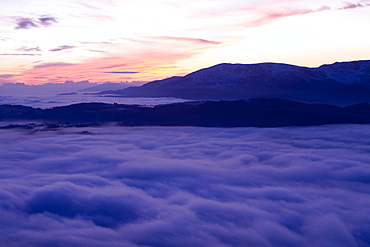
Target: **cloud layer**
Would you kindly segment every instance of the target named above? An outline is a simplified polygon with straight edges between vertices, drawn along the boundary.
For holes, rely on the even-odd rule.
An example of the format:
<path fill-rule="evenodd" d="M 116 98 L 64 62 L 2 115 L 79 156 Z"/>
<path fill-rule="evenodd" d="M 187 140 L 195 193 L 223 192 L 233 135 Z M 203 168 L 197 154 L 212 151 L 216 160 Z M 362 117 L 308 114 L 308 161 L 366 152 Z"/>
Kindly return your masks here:
<path fill-rule="evenodd" d="M 16 84 L 12 87 L 10 83 L 0 87 L 0 90 L 2 90 L 3 94 L 0 98 L 0 104 L 22 105 L 37 108 L 48 108 L 88 102 L 99 102 L 113 104 L 113 103 L 124 104 L 152 106 L 159 105 L 183 102 L 187 101 L 187 100 L 176 98 L 164 98 L 160 97 L 156 98 L 139 98 L 111 97 L 101 96 L 94 94 L 68 94 L 72 91 L 87 89 L 79 86 L 83 86 L 82 83 L 71 83 L 69 86 L 67 82 L 63 84 L 58 84 L 54 85 L 46 84 L 38 86 L 27 86 L 23 84 Z M 8 93 L 10 92 L 16 92 L 14 93 Z M 59 87 L 55 85 L 60 85 Z"/>
<path fill-rule="evenodd" d="M 174 128 L 120 128 L 114 127 L 69 129 L 49 131 L 0 130 L 0 155 L 1 159 L 0 188 L 0 244 L 12 246 L 136 246 L 370 246 L 368 231 L 370 224 L 368 209 L 370 205 L 370 158 L 369 153 L 370 125 L 333 125 L 318 127 L 262 129 L 250 128 L 221 129 L 180 127 Z"/>

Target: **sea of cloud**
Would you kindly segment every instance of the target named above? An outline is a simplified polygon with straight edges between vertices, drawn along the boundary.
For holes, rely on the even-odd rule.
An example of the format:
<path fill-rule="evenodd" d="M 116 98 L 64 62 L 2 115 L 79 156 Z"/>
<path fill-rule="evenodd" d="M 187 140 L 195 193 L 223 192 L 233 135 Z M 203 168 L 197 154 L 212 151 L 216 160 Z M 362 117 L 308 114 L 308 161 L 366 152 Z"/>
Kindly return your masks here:
<path fill-rule="evenodd" d="M 0 131 L 0 246 L 200 246 L 370 246 L 370 125 L 330 125 L 315 127 L 264 128 L 134 127 L 123 127 L 69 128 L 51 131 L 14 129 Z"/>
<path fill-rule="evenodd" d="M 66 95 L 46 94 L 41 95 L 39 94 L 11 95 L 0 95 L 0 104 L 22 105 L 26 106 L 30 106 L 36 108 L 48 108 L 52 107 L 63 106 L 80 103 L 89 102 L 99 102 L 113 104 L 113 103 L 124 104 L 135 104 L 147 106 L 153 106 L 157 105 L 175 103 L 189 101 L 182 99 L 169 97 L 151 98 L 142 98 L 138 97 L 134 98 L 114 97 L 106 95 L 84 94 L 79 93 L 77 94 Z"/>

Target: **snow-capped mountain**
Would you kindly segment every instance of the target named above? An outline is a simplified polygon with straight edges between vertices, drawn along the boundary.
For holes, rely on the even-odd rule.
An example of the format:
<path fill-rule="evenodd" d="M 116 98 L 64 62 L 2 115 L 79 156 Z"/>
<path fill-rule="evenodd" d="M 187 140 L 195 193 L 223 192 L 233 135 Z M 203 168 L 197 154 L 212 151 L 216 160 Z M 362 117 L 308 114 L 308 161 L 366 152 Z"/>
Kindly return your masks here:
<path fill-rule="evenodd" d="M 369 60 L 365 61 L 345 62 L 339 63 L 335 63 L 331 65 L 324 65 L 318 68 L 319 71 L 325 74 L 326 77 L 334 80 L 342 84 L 348 85 L 357 84 L 370 84 L 370 61 Z"/>
<path fill-rule="evenodd" d="M 257 97 L 275 97 L 291 99 L 309 102 L 319 102 L 337 104 L 350 104 L 364 102 L 370 102 L 370 60 L 359 61 L 335 63 L 330 65 L 324 65 L 317 68 L 300 67 L 292 65 L 275 63 L 245 64 L 220 64 L 191 73 L 183 77 L 173 77 L 162 80 L 151 82 L 139 87 L 133 87 L 121 90 L 109 92 L 129 97 L 176 97 L 190 99 L 210 99 L 214 100 L 247 99 Z"/>

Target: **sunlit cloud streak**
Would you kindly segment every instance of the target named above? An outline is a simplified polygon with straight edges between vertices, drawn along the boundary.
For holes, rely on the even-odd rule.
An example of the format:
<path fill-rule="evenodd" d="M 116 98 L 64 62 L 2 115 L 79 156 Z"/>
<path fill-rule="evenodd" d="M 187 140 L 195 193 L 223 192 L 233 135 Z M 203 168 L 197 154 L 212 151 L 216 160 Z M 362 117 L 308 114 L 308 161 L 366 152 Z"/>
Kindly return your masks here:
<path fill-rule="evenodd" d="M 180 37 L 162 36 L 149 36 L 145 38 L 161 40 L 176 41 L 182 41 L 193 42 L 201 44 L 208 44 L 217 45 L 222 43 L 220 42 L 213 41 L 202 39 L 192 38 L 184 37 Z"/>
<path fill-rule="evenodd" d="M 110 69 L 114 68 L 127 66 L 129 64 L 116 64 L 112 65 L 103 67 L 98 68 L 100 69 Z"/>
<path fill-rule="evenodd" d="M 369 7 L 370 5 L 370 3 L 353 3 L 350 2 L 346 3 L 346 5 L 338 9 L 341 9 L 339 10 L 353 9 L 360 8 Z"/>
<path fill-rule="evenodd" d="M 266 13 L 263 14 L 263 17 L 257 19 L 253 21 L 247 23 L 247 26 L 251 26 L 254 27 L 264 25 L 279 19 L 293 16 L 304 15 L 318 12 L 330 10 L 331 8 L 327 6 L 323 6 L 318 9 L 314 10 L 315 9 L 293 9 L 287 8 L 276 10 L 271 10 Z"/>
<path fill-rule="evenodd" d="M 41 56 L 41 54 L 25 53 L 0 53 L 0 56 Z"/>
<path fill-rule="evenodd" d="M 136 74 L 140 72 L 123 71 L 110 71 L 108 72 L 102 72 L 105 73 L 120 74 Z"/>
<path fill-rule="evenodd" d="M 60 46 L 56 48 L 52 49 L 51 49 L 48 51 L 55 52 L 69 49 L 72 49 L 76 47 L 74 46 L 62 45 L 64 46 Z"/>
<path fill-rule="evenodd" d="M 60 67 L 74 65 L 69 63 L 65 63 L 59 62 L 61 63 L 50 63 L 40 64 L 33 67 L 36 69 L 38 69 L 52 67 L 57 67 L 62 66 Z"/>
<path fill-rule="evenodd" d="M 6 245 L 25 246 L 28 242 L 36 245 L 97 246 L 211 246 L 368 246 L 370 221 L 368 210 L 370 206 L 370 193 L 368 185 L 370 177 L 368 148 L 370 137 L 369 125 L 334 125 L 317 127 L 264 129 L 250 128 L 221 129 L 184 127 L 170 128 L 163 127 L 125 128 L 110 127 L 98 128 L 74 128 L 54 131 L 0 130 L 1 173 L 0 178 L 0 242 Z"/>
<path fill-rule="evenodd" d="M 28 52 L 31 51 L 35 51 L 39 52 L 41 51 L 40 47 L 22 47 L 16 50 Z"/>
<path fill-rule="evenodd" d="M 335 10 L 348 10 L 358 8 L 370 7 L 370 3 L 352 3 L 348 2 L 342 7 L 337 8 L 326 5 L 321 6 L 321 7 L 316 9 L 310 8 L 293 8 L 288 6 L 282 7 L 284 6 L 276 6 L 274 3 L 270 6 L 268 5 L 263 8 L 256 7 L 255 9 L 245 9 L 248 11 L 254 12 L 258 15 L 262 15 L 262 17 L 259 17 L 252 21 L 248 21 L 244 26 L 252 27 L 256 27 L 268 24 L 279 19 L 289 17 L 316 13 L 324 11 Z"/>

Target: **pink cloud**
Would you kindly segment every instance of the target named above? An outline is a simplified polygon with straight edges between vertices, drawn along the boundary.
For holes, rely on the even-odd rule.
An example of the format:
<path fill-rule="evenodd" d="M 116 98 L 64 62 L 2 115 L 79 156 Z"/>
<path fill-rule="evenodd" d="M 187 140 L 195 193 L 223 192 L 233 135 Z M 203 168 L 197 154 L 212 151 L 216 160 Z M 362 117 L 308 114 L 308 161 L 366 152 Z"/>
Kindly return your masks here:
<path fill-rule="evenodd" d="M 146 38 L 162 40 L 176 41 L 180 41 L 191 42 L 202 44 L 208 44 L 217 45 L 222 43 L 220 42 L 212 41 L 204 39 L 196 38 L 181 37 L 163 36 L 147 36 Z"/>
<path fill-rule="evenodd" d="M 288 17 L 302 15 L 324 11 L 330 10 L 331 8 L 327 6 L 323 6 L 317 9 L 293 9 L 287 8 L 280 10 L 276 10 L 266 13 L 260 18 L 248 23 L 248 26 L 252 26 L 253 27 L 262 25 L 270 23 L 278 19 Z"/>
<path fill-rule="evenodd" d="M 339 8 L 335 8 L 328 6 L 324 5 L 319 8 L 315 9 L 305 8 L 302 9 L 289 7 L 281 8 L 276 7 L 276 4 L 268 5 L 258 6 L 252 9 L 245 9 L 249 11 L 254 12 L 258 15 L 263 17 L 258 17 L 253 21 L 248 22 L 243 26 L 254 27 L 264 25 L 272 22 L 279 19 L 289 17 L 314 13 L 331 10 L 344 10 L 360 8 L 369 7 L 370 3 L 362 2 L 364 3 L 355 3 L 347 2 L 344 6 Z M 287 1 L 282 1 L 278 2 L 279 6 L 281 4 L 293 2 L 289 0 Z"/>
<path fill-rule="evenodd" d="M 1 74 L 0 77 L 0 79 L 8 79 L 13 77 L 16 75 L 10 74 Z"/>

